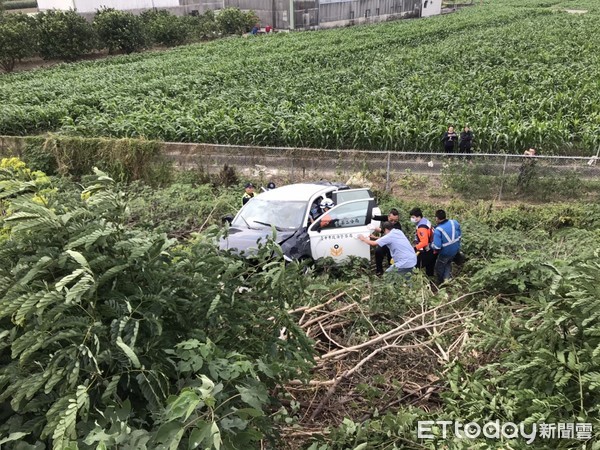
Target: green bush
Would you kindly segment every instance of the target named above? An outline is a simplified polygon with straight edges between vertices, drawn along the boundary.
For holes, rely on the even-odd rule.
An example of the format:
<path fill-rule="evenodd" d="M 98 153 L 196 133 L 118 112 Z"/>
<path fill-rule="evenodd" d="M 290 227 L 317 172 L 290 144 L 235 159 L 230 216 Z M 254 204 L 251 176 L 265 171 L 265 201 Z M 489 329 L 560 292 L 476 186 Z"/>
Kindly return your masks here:
<path fill-rule="evenodd" d="M 147 47 L 148 43 L 148 36 L 144 23 L 140 17 L 128 12 L 121 11 L 110 8 L 105 8 L 98 11 L 94 18 L 93 25 L 98 35 L 101 47 L 108 48 L 110 54 L 113 54 L 116 50 L 120 50 L 128 54 L 134 52 L 139 51 Z"/>
<path fill-rule="evenodd" d="M 184 44 L 189 39 L 191 32 L 189 24 L 182 18 L 175 16 L 164 10 L 148 10 L 141 14 L 141 18 L 145 25 L 147 31 L 152 42 L 168 46 L 175 46 Z"/>
<path fill-rule="evenodd" d="M 144 180 L 151 184 L 161 184 L 169 180 L 172 174 L 172 165 L 164 156 L 161 144 L 154 141 L 149 141 L 126 139 L 115 140 L 105 139 L 91 139 L 72 137 L 53 137 L 47 138 L 31 137 L 25 139 L 25 144 L 21 151 L 24 159 L 36 169 L 46 169 L 50 173 L 79 178 L 90 173 L 94 166 L 112 172 L 118 181 Z"/>
<path fill-rule="evenodd" d="M 219 25 L 221 33 L 225 35 L 231 35 L 236 34 L 241 35 L 250 31 L 252 28 L 259 20 L 254 11 L 244 12 L 236 8 L 226 8 L 221 10 L 217 16 L 217 22 Z"/>
<path fill-rule="evenodd" d="M 37 52 L 38 44 L 38 30 L 35 19 L 26 15 L 21 13 L 15 14 L 0 14 L 0 66 L 7 72 L 12 71 L 16 62 L 26 57 L 32 56 Z"/>
<path fill-rule="evenodd" d="M 49 152 L 44 145 L 45 139 L 42 137 L 33 137 L 28 139 L 22 151 L 21 158 L 27 165 L 30 169 L 41 171 L 49 175 L 55 175 L 57 171 L 58 167 L 56 159 L 52 152 Z"/>
<path fill-rule="evenodd" d="M 22 166 L 0 170 L 0 199 L 7 201 L 9 213 L 1 217 L 0 227 L 11 236 L 1 244 L 0 261 L 0 439 L 7 450 L 30 448 L 138 448 L 256 448 L 260 439 L 276 439 L 269 408 L 278 404 L 274 389 L 291 378 L 305 375 L 311 355 L 307 338 L 288 316 L 286 304 L 302 296 L 307 283 L 296 264 L 267 264 L 277 247 L 267 246 L 259 253 L 257 268 L 234 256 L 221 254 L 214 246 L 214 234 L 181 248 L 162 234 L 129 227 L 125 198 L 108 176 L 100 171 L 80 195 L 57 198 L 55 190 L 48 190 L 49 177 L 30 178 Z M 287 340 L 278 339 L 281 327 L 288 329 Z"/>
<path fill-rule="evenodd" d="M 67 61 L 73 61 L 90 52 L 95 48 L 96 42 L 96 36 L 92 27 L 85 19 L 74 11 L 59 11 L 51 10 L 40 13 L 36 16 L 38 22 L 40 35 L 40 55 L 45 59 L 59 59 Z"/>
<path fill-rule="evenodd" d="M 197 40 L 208 40 L 217 38 L 220 33 L 220 27 L 213 10 L 208 10 L 203 15 L 195 16 L 188 16 L 183 19 L 188 25 L 192 34 L 192 39 Z"/>
<path fill-rule="evenodd" d="M 17 0 L 15 1 L 7 1 L 3 3 L 4 9 L 6 10 L 25 9 L 32 8 L 36 8 L 37 6 L 37 1 L 35 0 Z"/>

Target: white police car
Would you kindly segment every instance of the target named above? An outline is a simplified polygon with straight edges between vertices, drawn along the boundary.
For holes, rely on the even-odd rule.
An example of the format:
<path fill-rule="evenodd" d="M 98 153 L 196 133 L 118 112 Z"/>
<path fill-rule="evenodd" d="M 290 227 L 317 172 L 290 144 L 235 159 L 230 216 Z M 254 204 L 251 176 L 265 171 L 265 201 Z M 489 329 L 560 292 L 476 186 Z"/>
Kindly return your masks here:
<path fill-rule="evenodd" d="M 367 235 L 373 226 L 380 226 L 379 222 L 372 220 L 372 216 L 381 214 L 371 191 L 365 188 L 351 189 L 346 185 L 324 182 L 287 185 L 262 193 L 247 202 L 233 219 L 227 236 L 221 239 L 220 246 L 222 250 L 232 250 L 248 255 L 252 255 L 260 243 L 264 243 L 272 234 L 272 226 L 276 231 L 276 240 L 281 247 L 286 258 L 291 259 L 319 258 L 330 257 L 337 261 L 341 261 L 351 256 L 370 258 L 370 247 L 356 238 L 360 234 Z M 315 209 L 324 199 L 331 199 L 335 206 L 313 220 Z"/>

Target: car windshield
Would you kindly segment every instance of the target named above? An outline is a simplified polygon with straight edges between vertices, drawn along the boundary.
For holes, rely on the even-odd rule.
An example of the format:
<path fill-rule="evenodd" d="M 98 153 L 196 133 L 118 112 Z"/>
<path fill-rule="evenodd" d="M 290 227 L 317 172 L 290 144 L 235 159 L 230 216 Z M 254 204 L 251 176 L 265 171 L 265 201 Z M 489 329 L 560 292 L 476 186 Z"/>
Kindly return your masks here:
<path fill-rule="evenodd" d="M 255 197 L 245 204 L 231 225 L 242 228 L 263 228 L 273 226 L 280 230 L 294 230 L 302 227 L 307 206 L 307 202 L 293 202 L 281 200 L 264 200 L 259 197 Z"/>

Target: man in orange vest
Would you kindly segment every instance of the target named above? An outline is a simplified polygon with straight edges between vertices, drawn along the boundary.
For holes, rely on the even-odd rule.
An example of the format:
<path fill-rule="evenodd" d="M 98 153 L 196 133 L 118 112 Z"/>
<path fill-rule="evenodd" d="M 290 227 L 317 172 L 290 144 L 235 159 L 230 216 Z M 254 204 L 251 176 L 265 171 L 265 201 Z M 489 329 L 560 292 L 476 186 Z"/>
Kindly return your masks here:
<path fill-rule="evenodd" d="M 409 212 L 411 222 L 416 225 L 415 239 L 413 243 L 413 246 L 417 255 L 417 268 L 425 268 L 426 274 L 429 276 L 434 276 L 434 269 L 436 257 L 431 246 L 434 234 L 431 222 L 423 216 L 422 210 L 419 208 L 414 208 Z"/>

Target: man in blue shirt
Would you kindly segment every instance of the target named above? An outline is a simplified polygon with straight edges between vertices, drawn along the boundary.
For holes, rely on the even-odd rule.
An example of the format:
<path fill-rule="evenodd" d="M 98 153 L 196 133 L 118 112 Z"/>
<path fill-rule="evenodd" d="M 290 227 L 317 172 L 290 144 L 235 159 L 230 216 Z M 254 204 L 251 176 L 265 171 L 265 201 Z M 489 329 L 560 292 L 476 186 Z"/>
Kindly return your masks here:
<path fill-rule="evenodd" d="M 434 269 L 439 285 L 446 280 L 451 278 L 451 265 L 453 260 L 460 250 L 461 239 L 462 235 L 460 225 L 456 220 L 448 220 L 444 210 L 436 210 L 435 217 L 437 225 L 434 232 L 432 247 L 438 254 Z"/>
<path fill-rule="evenodd" d="M 391 222 L 385 221 L 381 227 L 384 235 L 375 241 L 372 241 L 368 238 L 362 235 L 357 236 L 359 239 L 371 246 L 386 246 L 389 248 L 394 264 L 389 267 L 385 272 L 393 272 L 407 275 L 411 273 L 416 264 L 417 258 L 412 246 L 402 231 L 395 228 Z"/>

